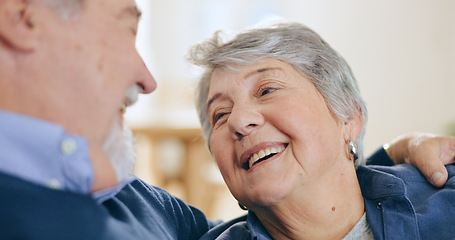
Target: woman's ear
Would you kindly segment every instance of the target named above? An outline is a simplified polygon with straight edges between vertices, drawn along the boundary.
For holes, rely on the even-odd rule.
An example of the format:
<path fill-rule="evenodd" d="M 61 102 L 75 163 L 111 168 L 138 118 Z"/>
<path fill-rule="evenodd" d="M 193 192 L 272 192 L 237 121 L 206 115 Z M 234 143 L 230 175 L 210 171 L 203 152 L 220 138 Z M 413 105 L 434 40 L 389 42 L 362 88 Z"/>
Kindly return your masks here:
<path fill-rule="evenodd" d="M 37 35 L 38 29 L 34 20 L 35 14 L 29 3 L 24 0 L 0 0 L 0 42 L 7 47 L 17 51 L 26 52 L 33 51 L 35 48 L 38 40 Z"/>
<path fill-rule="evenodd" d="M 344 123 L 344 133 L 343 131 L 345 143 L 348 143 L 349 140 L 353 140 L 351 141 L 356 142 L 359 135 L 362 130 L 363 126 L 363 116 L 361 111 L 359 108 L 358 112 L 356 111 L 354 118 L 350 119 L 349 120 L 349 121 Z"/>

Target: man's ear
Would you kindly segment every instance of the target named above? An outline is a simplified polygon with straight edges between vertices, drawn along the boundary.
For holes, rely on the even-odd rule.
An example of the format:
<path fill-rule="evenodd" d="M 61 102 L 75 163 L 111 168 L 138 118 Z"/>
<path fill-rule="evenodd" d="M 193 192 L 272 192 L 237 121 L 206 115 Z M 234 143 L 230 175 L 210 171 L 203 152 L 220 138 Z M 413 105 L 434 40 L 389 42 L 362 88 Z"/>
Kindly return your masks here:
<path fill-rule="evenodd" d="M 37 42 L 37 31 L 38 29 L 34 20 L 34 11 L 31 10 L 30 6 L 31 5 L 24 0 L 0 0 L 0 42 L 8 47 L 18 51 L 27 52 L 32 51 L 35 49 Z"/>

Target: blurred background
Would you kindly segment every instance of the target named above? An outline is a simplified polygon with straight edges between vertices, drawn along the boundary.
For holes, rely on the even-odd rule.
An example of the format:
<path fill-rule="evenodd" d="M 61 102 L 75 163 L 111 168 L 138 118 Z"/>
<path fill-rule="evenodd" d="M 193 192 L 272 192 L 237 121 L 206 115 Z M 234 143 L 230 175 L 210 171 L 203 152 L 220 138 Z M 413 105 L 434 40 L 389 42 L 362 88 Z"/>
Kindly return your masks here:
<path fill-rule="evenodd" d="M 136 133 L 138 162 L 134 172 L 149 183 L 166 188 L 170 192 L 201 209 L 212 219 L 229 219 L 243 213 L 226 188 L 214 162 L 211 158 L 199 133 L 199 124 L 193 102 L 193 93 L 199 72 L 185 61 L 184 57 L 191 46 L 209 37 L 218 29 L 241 30 L 264 22 L 278 20 L 291 20 L 303 23 L 316 31 L 348 61 L 359 83 L 361 92 L 369 107 L 369 117 L 364 144 L 366 155 L 403 133 L 421 131 L 455 136 L 455 0 L 389 0 L 375 1 L 353 0 L 248 0 L 136 0 L 144 13 L 140 24 L 137 47 L 158 83 L 158 89 L 150 96 L 141 96 L 140 102 L 127 111 L 126 120 Z"/>

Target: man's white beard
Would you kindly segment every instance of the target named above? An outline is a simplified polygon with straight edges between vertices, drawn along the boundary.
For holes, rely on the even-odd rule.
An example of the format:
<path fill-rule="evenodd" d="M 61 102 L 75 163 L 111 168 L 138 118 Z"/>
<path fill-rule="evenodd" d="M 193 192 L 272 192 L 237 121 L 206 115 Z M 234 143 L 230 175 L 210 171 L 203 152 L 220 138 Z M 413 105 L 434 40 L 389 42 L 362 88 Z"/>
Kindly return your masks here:
<path fill-rule="evenodd" d="M 121 182 L 129 177 L 132 173 L 134 167 L 135 161 L 135 152 L 133 140 L 133 135 L 131 130 L 124 123 L 122 128 L 116 120 L 113 125 L 110 132 L 108 137 L 105 142 L 104 147 L 105 152 L 107 153 L 111 163 L 117 175 L 118 182 Z"/>

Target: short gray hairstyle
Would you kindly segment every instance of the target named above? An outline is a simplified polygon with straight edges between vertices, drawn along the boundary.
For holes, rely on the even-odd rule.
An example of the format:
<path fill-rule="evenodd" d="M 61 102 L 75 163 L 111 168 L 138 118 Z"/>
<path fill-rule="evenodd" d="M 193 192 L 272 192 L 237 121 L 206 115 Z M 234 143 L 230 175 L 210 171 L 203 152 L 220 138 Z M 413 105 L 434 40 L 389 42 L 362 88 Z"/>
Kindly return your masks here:
<path fill-rule="evenodd" d="M 203 67 L 205 71 L 200 78 L 196 94 L 196 106 L 201 124 L 203 136 L 210 147 L 210 140 L 212 129 L 207 113 L 207 99 L 212 75 L 214 70 L 219 67 L 227 67 L 231 68 L 236 65 L 253 65 L 266 58 L 272 58 L 286 62 L 293 66 L 298 72 L 310 80 L 323 96 L 329 109 L 337 119 L 347 122 L 359 114 L 363 119 L 363 128 L 356 142 L 359 158 L 356 164 L 363 164 L 363 138 L 368 115 L 366 105 L 360 94 L 358 85 L 347 62 L 315 32 L 309 28 L 299 23 L 281 23 L 263 28 L 251 29 L 237 35 L 231 41 L 223 41 L 222 32 L 218 31 L 208 40 L 192 47 L 188 55 L 188 60 L 194 64 Z"/>

